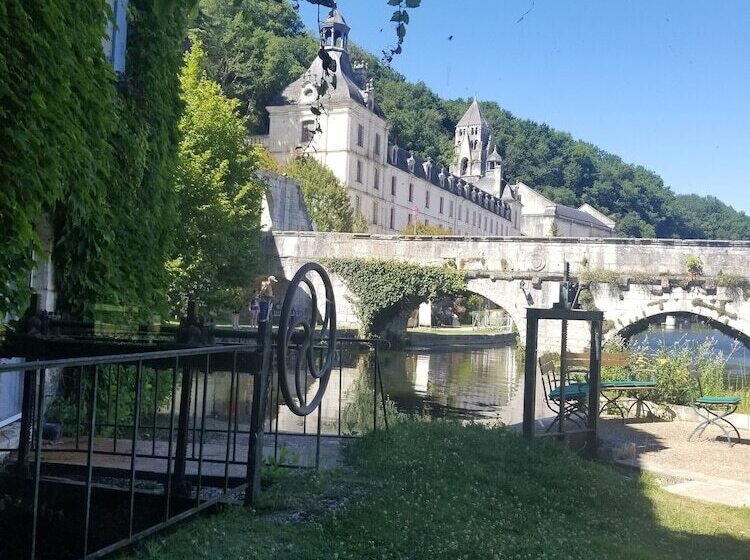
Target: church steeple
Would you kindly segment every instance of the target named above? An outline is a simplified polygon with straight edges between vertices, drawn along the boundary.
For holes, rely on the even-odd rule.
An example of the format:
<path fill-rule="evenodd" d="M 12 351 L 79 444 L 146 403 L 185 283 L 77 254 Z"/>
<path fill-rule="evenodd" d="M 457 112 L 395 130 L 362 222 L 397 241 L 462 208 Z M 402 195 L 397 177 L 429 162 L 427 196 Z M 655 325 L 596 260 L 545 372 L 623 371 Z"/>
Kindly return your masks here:
<path fill-rule="evenodd" d="M 474 178 L 480 178 L 486 173 L 489 148 L 491 141 L 491 130 L 488 122 L 482 113 L 479 104 L 475 96 L 472 103 L 458 123 L 455 132 L 455 149 L 456 159 L 452 171 L 461 177 Z"/>
<path fill-rule="evenodd" d="M 347 51 L 348 47 L 348 35 L 350 28 L 338 10 L 334 2 L 334 6 L 329 15 L 320 25 L 320 32 L 321 42 L 327 50 L 336 50 Z"/>

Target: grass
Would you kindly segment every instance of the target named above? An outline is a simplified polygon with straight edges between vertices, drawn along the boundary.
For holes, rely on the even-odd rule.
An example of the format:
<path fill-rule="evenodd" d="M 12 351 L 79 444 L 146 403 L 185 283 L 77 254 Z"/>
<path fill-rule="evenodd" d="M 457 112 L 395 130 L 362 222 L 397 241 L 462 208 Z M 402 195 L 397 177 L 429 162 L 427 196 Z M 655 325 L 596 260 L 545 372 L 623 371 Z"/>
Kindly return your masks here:
<path fill-rule="evenodd" d="M 690 501 L 664 492 L 653 479 L 629 478 L 605 466 L 580 459 L 550 442 L 535 441 L 530 444 L 508 430 L 439 422 L 433 424 L 405 422 L 387 434 L 372 434 L 353 444 L 349 452 L 350 468 L 337 471 L 291 475 L 265 492 L 256 512 L 229 506 L 217 514 L 195 520 L 170 535 L 152 539 L 135 550 L 131 558 L 177 560 L 202 558 L 264 559 L 269 558 L 321 559 L 326 558 L 497 559 L 679 559 L 696 558 L 747 559 L 750 548 L 750 511 Z"/>

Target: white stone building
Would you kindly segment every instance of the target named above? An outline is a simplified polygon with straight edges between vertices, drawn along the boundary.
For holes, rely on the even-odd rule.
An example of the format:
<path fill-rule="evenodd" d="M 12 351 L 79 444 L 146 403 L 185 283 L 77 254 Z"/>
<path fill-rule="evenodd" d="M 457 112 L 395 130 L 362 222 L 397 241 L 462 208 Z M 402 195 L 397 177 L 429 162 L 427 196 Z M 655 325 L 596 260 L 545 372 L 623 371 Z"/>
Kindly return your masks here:
<path fill-rule="evenodd" d="M 335 8 L 320 26 L 321 40 L 336 67 L 326 70 L 320 56 L 316 57 L 307 71 L 289 86 L 267 107 L 270 123 L 268 136 L 251 138 L 251 142 L 264 144 L 280 164 L 297 155 L 309 155 L 329 167 L 349 191 L 353 208 L 367 219 L 372 233 L 403 233 L 416 222 L 442 226 L 456 235 L 473 236 L 508 236 L 525 235 L 518 187 L 509 185 L 503 180 L 502 159 L 492 142 L 492 132 L 476 98 L 458 123 L 455 132 L 455 159 L 449 168 L 414 155 L 395 145 L 388 144 L 388 122 L 377 102 L 372 82 L 366 83 L 365 68 L 352 68 L 348 51 L 348 36 L 350 28 Z M 602 228 L 568 228 L 606 236 Z M 567 215 L 561 211 L 556 218 L 559 231 Z M 590 219 L 602 226 L 594 215 Z"/>

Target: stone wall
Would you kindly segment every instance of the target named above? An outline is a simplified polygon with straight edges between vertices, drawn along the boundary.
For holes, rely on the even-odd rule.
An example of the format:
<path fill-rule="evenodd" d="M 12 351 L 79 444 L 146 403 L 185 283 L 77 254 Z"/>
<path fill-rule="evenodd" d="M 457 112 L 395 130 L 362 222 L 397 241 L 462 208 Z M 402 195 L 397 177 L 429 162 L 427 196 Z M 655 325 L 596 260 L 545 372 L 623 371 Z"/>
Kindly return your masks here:
<path fill-rule="evenodd" d="M 258 176 L 268 185 L 261 216 L 261 231 L 313 231 L 315 228 L 309 216 L 299 183 L 286 176 L 264 170 L 258 172 Z"/>
<path fill-rule="evenodd" d="M 602 276 L 591 284 L 592 305 L 604 312 L 610 336 L 646 318 L 667 313 L 693 313 L 750 337 L 750 306 L 741 290 L 717 286 L 719 273 L 743 276 L 750 270 L 750 242 L 740 241 L 568 238 L 411 237 L 363 234 L 308 233 L 277 233 L 263 240 L 269 269 L 288 278 L 304 263 L 328 258 L 367 257 L 399 260 L 428 265 L 450 264 L 467 271 L 469 289 L 489 299 L 507 311 L 518 329 L 522 340 L 525 335 L 525 310 L 529 307 L 550 308 L 557 300 L 566 261 L 573 276 Z M 340 314 L 350 326 L 354 317 L 351 302 L 344 283 L 333 278 L 337 306 Z M 588 344 L 589 334 L 585 325 L 572 326 L 569 335 L 571 349 L 582 348 Z M 698 256 L 704 264 L 703 276 L 697 281 L 688 283 L 686 261 L 689 256 Z M 552 350 L 559 339 L 559 323 L 540 326 Z"/>

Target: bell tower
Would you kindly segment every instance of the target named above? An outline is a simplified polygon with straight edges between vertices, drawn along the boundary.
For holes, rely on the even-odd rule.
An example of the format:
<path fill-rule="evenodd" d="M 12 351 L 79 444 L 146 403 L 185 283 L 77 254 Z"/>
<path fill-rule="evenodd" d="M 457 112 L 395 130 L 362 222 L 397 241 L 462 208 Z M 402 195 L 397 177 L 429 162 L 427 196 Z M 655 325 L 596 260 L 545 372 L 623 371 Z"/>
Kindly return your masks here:
<path fill-rule="evenodd" d="M 472 103 L 458 123 L 454 134 L 454 145 L 456 158 L 451 168 L 452 173 L 468 180 L 477 180 L 485 175 L 491 140 L 491 130 L 488 122 L 482 113 L 478 102 L 475 97 Z"/>

